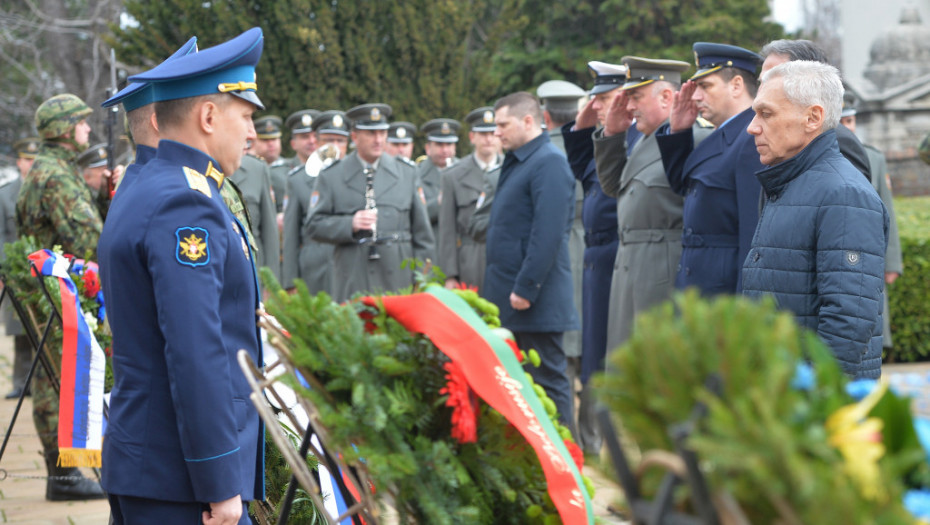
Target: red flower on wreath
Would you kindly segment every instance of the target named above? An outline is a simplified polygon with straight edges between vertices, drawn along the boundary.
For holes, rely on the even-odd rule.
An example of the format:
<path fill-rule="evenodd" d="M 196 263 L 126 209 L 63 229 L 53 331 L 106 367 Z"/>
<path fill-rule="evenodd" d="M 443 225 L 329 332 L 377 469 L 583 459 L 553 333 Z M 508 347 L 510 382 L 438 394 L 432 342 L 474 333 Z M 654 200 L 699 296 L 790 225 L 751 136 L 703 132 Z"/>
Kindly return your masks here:
<path fill-rule="evenodd" d="M 456 289 L 465 290 L 470 290 L 475 292 L 479 291 L 477 286 L 468 284 L 464 282 L 459 282 L 455 287 Z"/>
<path fill-rule="evenodd" d="M 447 385 L 438 392 L 449 396 L 445 404 L 453 409 L 452 418 L 452 437 L 461 443 L 473 443 L 477 441 L 477 404 L 474 396 L 461 369 L 454 362 L 447 362 L 444 366 L 446 373 Z"/>
<path fill-rule="evenodd" d="M 84 272 L 82 277 L 84 285 L 84 295 L 89 298 L 95 298 L 100 290 L 100 283 L 98 273 L 88 268 Z"/>
<path fill-rule="evenodd" d="M 570 455 L 574 461 L 579 471 L 582 470 L 584 463 L 584 456 L 582 451 L 578 445 L 574 442 L 569 440 L 565 440 L 564 443 Z"/>

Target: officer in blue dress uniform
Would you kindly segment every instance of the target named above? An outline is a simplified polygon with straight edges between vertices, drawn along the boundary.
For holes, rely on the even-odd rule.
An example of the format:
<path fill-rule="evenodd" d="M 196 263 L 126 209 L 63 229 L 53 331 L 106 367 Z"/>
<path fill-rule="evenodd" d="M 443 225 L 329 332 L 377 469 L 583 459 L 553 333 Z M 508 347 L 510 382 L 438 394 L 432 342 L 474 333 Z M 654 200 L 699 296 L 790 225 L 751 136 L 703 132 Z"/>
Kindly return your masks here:
<path fill-rule="evenodd" d="M 230 213 L 219 192 L 226 175 L 237 169 L 248 141 L 256 138 L 251 113 L 261 108 L 254 70 L 263 48 L 261 28 L 253 28 L 224 44 L 165 63 L 129 80 L 151 84 L 161 139 L 155 157 L 139 170 L 134 183 L 114 202 L 98 246 L 101 272 L 113 334 L 114 385 L 103 451 L 102 483 L 109 496 L 114 522 L 140 524 L 192 523 L 219 524 L 250 523 L 246 510 L 247 501 L 263 497 L 263 427 L 248 399 L 251 390 L 237 363 L 236 353 L 243 348 L 255 362 L 262 362 L 256 316 L 259 295 L 254 265 L 243 225 Z"/>
<path fill-rule="evenodd" d="M 118 182 L 117 189 L 131 185 L 141 167 L 155 156 L 158 140 L 157 130 L 152 126 L 150 117 L 154 111 L 153 89 L 149 83 L 139 82 L 132 82 L 102 104 L 103 108 L 112 108 L 118 104 L 122 104 L 127 116 L 131 135 L 136 147 L 133 163 L 128 166 Z M 170 61 L 189 54 L 197 52 L 197 36 L 191 38 L 165 61 Z"/>
<path fill-rule="evenodd" d="M 697 71 L 675 97 L 668 126 L 657 132 L 657 140 L 670 186 L 677 193 L 686 197 L 683 210 L 682 254 L 675 282 L 677 289 L 695 285 L 706 295 L 739 293 L 742 264 L 748 253 L 757 223 L 761 187 L 754 174 L 763 168 L 752 136 L 745 131 L 754 115 L 751 105 L 758 86 L 755 70 L 762 60 L 758 54 L 736 46 L 698 42 L 693 45 Z M 692 128 L 699 113 L 717 128 L 704 140 L 695 146 Z"/>

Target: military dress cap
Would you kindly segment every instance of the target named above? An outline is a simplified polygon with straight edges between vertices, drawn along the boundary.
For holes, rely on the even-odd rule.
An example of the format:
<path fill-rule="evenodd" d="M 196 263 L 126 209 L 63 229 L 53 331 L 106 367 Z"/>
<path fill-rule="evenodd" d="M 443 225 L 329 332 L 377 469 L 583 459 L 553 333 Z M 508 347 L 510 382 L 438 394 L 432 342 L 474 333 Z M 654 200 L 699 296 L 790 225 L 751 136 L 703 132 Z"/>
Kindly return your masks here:
<path fill-rule="evenodd" d="M 843 96 L 843 102 L 840 117 L 843 118 L 854 116 L 857 114 L 857 110 L 854 98 L 847 96 Z"/>
<path fill-rule="evenodd" d="M 297 134 L 310 133 L 312 130 L 312 126 L 315 119 L 319 116 L 321 112 L 315 109 L 305 109 L 293 113 L 286 118 L 285 126 L 291 130 L 291 134 Z"/>
<path fill-rule="evenodd" d="M 472 110 L 465 118 L 466 125 L 469 125 L 471 131 L 478 132 L 494 132 L 496 129 L 495 117 L 493 108 L 489 106 L 485 106 Z"/>
<path fill-rule="evenodd" d="M 273 115 L 267 115 L 252 120 L 255 128 L 257 138 L 265 140 L 279 138 L 282 136 L 281 125 L 282 127 L 282 120 L 279 116 Z"/>
<path fill-rule="evenodd" d="M 351 124 L 354 129 L 369 130 L 385 130 L 389 129 L 388 119 L 392 113 L 392 109 L 389 105 L 381 103 L 370 103 L 360 105 L 349 109 L 346 113 L 346 117 L 350 120 Z"/>
<path fill-rule="evenodd" d="M 108 156 L 106 143 L 101 143 L 92 146 L 78 156 L 76 160 L 81 169 L 93 168 L 107 165 Z"/>
<path fill-rule="evenodd" d="M 681 61 L 662 59 L 653 59 L 631 56 L 625 56 L 621 60 L 627 67 L 627 78 L 621 89 L 629 90 L 658 81 L 666 81 L 681 84 L 681 74 L 690 68 L 690 64 Z"/>
<path fill-rule="evenodd" d="M 537 96 L 541 101 L 545 109 L 556 110 L 578 110 L 578 100 L 586 96 L 587 92 L 575 84 L 564 80 L 552 80 L 542 83 L 537 89 Z"/>
<path fill-rule="evenodd" d="M 125 87 L 113 96 L 106 100 L 101 107 L 108 108 L 117 104 L 122 103 L 126 112 L 129 112 L 154 102 L 154 93 L 151 84 L 142 82 L 132 82 Z M 193 53 L 197 53 L 197 36 L 192 37 L 172 55 L 166 59 L 166 62 Z"/>
<path fill-rule="evenodd" d="M 427 141 L 446 143 L 457 143 L 459 139 L 458 134 L 461 125 L 457 120 L 446 118 L 438 118 L 429 121 L 422 125 L 420 131 L 424 133 Z"/>
<path fill-rule="evenodd" d="M 403 144 L 412 143 L 416 134 L 417 130 L 415 125 L 409 122 L 403 121 L 391 123 L 388 130 L 387 142 L 392 143 L 401 143 Z"/>
<path fill-rule="evenodd" d="M 328 110 L 320 114 L 313 123 L 312 129 L 319 134 L 332 134 L 336 135 L 349 136 L 349 124 L 344 112 L 337 110 Z"/>
<path fill-rule="evenodd" d="M 201 51 L 167 61 L 146 72 L 129 77 L 131 82 L 150 82 L 154 88 L 154 102 L 178 99 L 210 94 L 227 93 L 251 103 L 260 109 L 265 109 L 256 93 L 257 87 L 255 68 L 263 50 L 263 36 L 261 28 L 255 27 L 226 42 Z"/>
<path fill-rule="evenodd" d="M 762 60 L 761 56 L 756 53 L 737 46 L 722 44 L 702 42 L 696 42 L 693 46 L 697 70 L 690 80 L 694 80 L 718 71 L 725 67 L 736 67 L 754 73 Z"/>
<path fill-rule="evenodd" d="M 624 65 L 611 64 L 598 61 L 590 61 L 588 64 L 589 71 L 594 79 L 594 85 L 590 92 L 591 95 L 595 95 L 609 91 L 621 87 L 626 80 L 627 67 Z"/>
<path fill-rule="evenodd" d="M 17 158 L 31 159 L 35 159 L 41 140 L 36 137 L 28 137 L 16 141 L 13 145 L 13 149 L 17 156 Z"/>

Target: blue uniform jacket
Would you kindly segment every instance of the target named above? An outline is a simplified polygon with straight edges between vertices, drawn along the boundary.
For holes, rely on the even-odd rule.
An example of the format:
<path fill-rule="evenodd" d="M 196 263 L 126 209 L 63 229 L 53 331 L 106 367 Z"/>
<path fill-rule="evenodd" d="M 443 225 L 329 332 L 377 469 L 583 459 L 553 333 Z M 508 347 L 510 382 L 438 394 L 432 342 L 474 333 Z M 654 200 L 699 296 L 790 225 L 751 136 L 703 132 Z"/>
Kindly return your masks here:
<path fill-rule="evenodd" d="M 705 295 L 724 293 L 733 294 L 741 290 L 740 271 L 750 247 L 757 222 L 761 188 L 754 174 L 763 168 L 752 137 L 746 130 L 754 115 L 753 109 L 747 109 L 734 117 L 721 128 L 716 130 L 694 148 L 692 128 L 679 133 L 669 134 L 667 126 L 656 135 L 670 187 L 684 197 L 682 242 L 683 250 L 675 284 L 678 289 L 696 285 Z"/>
<path fill-rule="evenodd" d="M 256 316 L 258 292 L 253 262 L 243 230 L 224 203 L 217 187 L 223 176 L 206 177 L 217 164 L 206 154 L 177 142 L 161 140 L 156 157 L 143 166 L 112 206 L 98 246 L 100 272 L 113 336 L 113 368 L 115 380 L 103 448 L 102 485 L 108 493 L 179 502 L 219 502 L 239 494 L 244 501 L 263 497 L 263 431 L 258 416 L 248 399 L 250 389 L 235 357 L 239 349 L 246 349 L 254 361 L 261 362 Z"/>
<path fill-rule="evenodd" d="M 881 369 L 884 262 L 890 217 L 873 187 L 840 153 L 835 131 L 829 130 L 815 139 L 795 157 L 757 173 L 765 192 L 765 204 L 753 242 L 751 251 L 743 266 L 743 294 L 752 297 L 771 294 L 780 308 L 793 312 L 799 324 L 816 332 L 833 352 L 844 372 L 854 378 L 879 378 Z"/>
<path fill-rule="evenodd" d="M 498 306 L 502 325 L 516 332 L 561 332 L 578 329 L 577 313 L 573 304 L 573 292 L 568 249 L 569 229 L 574 218 L 575 202 L 575 182 L 565 157 L 551 142 L 547 134 L 543 133 L 516 150 L 507 153 L 504 159 L 491 213 L 486 245 L 487 264 L 485 276 L 485 297 Z M 510 307 L 511 291 L 531 302 L 530 308 L 518 312 Z"/>
<path fill-rule="evenodd" d="M 584 384 L 594 372 L 602 370 L 607 347 L 607 331 L 611 284 L 615 259 L 619 243 L 616 198 L 608 197 L 602 190 L 597 176 L 592 135 L 594 128 L 572 131 L 572 122 L 561 129 L 569 162 L 576 179 L 582 182 L 584 197 L 582 219 L 585 231 L 585 242 L 583 284 L 583 306 L 582 325 L 583 343 L 581 379 Z"/>
<path fill-rule="evenodd" d="M 145 164 L 155 157 L 157 150 L 154 148 L 140 144 L 136 146 L 135 157 L 133 163 L 126 167 L 112 200 L 116 200 L 117 196 L 122 195 L 124 189 L 132 185 L 136 178 L 138 173 Z"/>

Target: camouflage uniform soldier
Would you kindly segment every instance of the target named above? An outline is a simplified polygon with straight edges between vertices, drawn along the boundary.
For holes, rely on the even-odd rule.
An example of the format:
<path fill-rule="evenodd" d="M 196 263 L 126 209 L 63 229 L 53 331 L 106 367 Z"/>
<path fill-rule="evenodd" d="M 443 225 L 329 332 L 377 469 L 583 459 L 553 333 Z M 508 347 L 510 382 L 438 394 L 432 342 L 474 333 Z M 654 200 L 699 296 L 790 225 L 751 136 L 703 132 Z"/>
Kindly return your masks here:
<path fill-rule="evenodd" d="M 36 111 L 35 123 L 42 142 L 33 165 L 24 181 L 17 201 L 16 214 L 20 236 L 33 235 L 40 247 L 50 248 L 59 244 L 63 251 L 81 257 L 89 256 L 95 258 L 96 248 L 102 229 L 102 221 L 90 191 L 76 167 L 75 160 L 79 152 L 87 147 L 90 130 L 85 118 L 93 112 L 80 98 L 70 93 L 55 96 L 42 103 Z M 46 500 L 60 500 L 98 499 L 106 497 L 97 482 L 83 478 L 77 469 L 57 467 L 58 398 L 52 385 L 43 368 L 38 367 L 33 385 L 33 418 L 43 446 L 49 476 L 66 477 L 71 479 L 49 479 L 47 483 Z M 48 347 L 57 365 L 61 363 L 60 348 Z"/>

